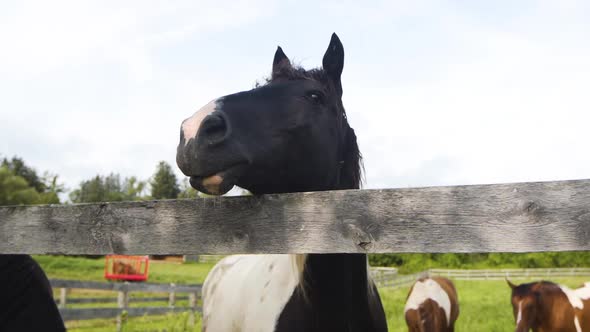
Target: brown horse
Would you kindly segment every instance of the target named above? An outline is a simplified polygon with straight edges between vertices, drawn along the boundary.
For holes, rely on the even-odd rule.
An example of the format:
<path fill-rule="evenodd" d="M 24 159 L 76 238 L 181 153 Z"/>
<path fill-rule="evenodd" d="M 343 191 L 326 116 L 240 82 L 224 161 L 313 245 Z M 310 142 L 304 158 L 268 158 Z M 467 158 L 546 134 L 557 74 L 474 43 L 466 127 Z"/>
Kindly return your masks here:
<path fill-rule="evenodd" d="M 408 295 L 404 311 L 405 317 L 409 332 L 449 332 L 454 331 L 454 324 L 458 317 L 459 313 L 459 308 L 457 292 L 452 282 L 446 278 L 438 277 L 431 277 L 429 278 L 422 278 L 415 282 Z"/>
<path fill-rule="evenodd" d="M 585 283 L 581 288 L 573 289 L 547 281 L 540 281 L 518 285 L 513 284 L 507 280 L 508 285 L 512 288 L 511 301 L 516 324 L 515 332 L 528 332 L 531 328 L 533 332 L 546 332 L 550 331 L 575 332 L 590 331 L 590 283 Z"/>

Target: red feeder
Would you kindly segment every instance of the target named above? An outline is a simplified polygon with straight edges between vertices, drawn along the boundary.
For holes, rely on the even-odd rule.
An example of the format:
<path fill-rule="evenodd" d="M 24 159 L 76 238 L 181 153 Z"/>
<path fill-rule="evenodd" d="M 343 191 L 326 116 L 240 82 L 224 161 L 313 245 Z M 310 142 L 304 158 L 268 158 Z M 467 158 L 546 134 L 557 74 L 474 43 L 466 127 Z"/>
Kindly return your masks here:
<path fill-rule="evenodd" d="M 104 275 L 106 279 L 114 280 L 133 281 L 146 281 L 148 276 L 149 256 L 138 256 L 116 255 L 106 255 Z"/>

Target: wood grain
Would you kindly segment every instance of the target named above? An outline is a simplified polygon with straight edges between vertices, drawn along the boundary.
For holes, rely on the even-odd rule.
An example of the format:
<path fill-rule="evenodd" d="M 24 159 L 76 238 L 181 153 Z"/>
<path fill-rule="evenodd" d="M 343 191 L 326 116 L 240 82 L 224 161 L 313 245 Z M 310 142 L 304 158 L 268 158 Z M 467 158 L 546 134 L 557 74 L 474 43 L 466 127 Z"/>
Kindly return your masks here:
<path fill-rule="evenodd" d="M 358 190 L 219 198 L 47 206 L 0 207 L 0 253 L 5 254 L 176 254 L 293 253 L 367 253 L 424 252 L 520 252 L 590 250 L 590 180 L 375 190 Z"/>

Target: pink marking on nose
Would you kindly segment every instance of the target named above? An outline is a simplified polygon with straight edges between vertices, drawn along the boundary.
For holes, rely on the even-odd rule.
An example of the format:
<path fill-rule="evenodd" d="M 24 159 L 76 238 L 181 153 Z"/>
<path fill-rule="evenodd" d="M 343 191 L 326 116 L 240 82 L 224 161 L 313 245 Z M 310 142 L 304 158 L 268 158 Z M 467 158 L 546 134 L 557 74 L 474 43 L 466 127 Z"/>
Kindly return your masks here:
<path fill-rule="evenodd" d="M 186 145 L 191 138 L 195 138 L 198 131 L 202 123 L 206 116 L 210 114 L 216 110 L 217 103 L 217 99 L 210 102 L 206 105 L 193 114 L 190 118 L 185 119 L 182 123 L 182 129 Z"/>

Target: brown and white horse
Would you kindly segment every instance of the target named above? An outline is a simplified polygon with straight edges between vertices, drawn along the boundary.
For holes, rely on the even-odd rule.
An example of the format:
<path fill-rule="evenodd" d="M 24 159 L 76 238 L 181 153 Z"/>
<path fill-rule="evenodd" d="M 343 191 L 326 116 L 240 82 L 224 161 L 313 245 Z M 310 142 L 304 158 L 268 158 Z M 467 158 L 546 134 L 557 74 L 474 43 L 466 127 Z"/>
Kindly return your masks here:
<path fill-rule="evenodd" d="M 581 288 L 573 289 L 547 281 L 540 281 L 518 285 L 513 284 L 507 280 L 508 285 L 512 288 L 511 301 L 516 324 L 515 332 L 525 332 L 531 330 L 537 332 L 559 331 L 564 332 L 575 332 L 590 331 L 590 282 L 585 283 Z"/>
<path fill-rule="evenodd" d="M 432 277 L 428 278 L 422 278 L 415 282 L 408 295 L 404 311 L 405 317 L 409 332 L 439 332 L 454 331 L 454 324 L 458 317 L 459 313 L 458 295 L 454 286 L 450 280 L 442 277 Z"/>

